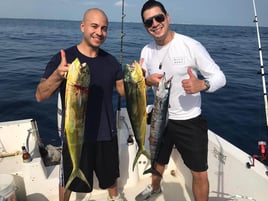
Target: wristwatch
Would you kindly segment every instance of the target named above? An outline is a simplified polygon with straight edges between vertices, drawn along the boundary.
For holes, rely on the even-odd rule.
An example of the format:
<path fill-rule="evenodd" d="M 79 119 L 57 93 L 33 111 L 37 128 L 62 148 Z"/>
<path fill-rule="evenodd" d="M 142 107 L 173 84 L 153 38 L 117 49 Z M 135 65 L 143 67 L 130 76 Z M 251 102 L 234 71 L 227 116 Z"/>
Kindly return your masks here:
<path fill-rule="evenodd" d="M 204 91 L 206 91 L 210 88 L 210 84 L 208 80 L 206 79 L 204 79 L 205 84 L 206 88 Z"/>

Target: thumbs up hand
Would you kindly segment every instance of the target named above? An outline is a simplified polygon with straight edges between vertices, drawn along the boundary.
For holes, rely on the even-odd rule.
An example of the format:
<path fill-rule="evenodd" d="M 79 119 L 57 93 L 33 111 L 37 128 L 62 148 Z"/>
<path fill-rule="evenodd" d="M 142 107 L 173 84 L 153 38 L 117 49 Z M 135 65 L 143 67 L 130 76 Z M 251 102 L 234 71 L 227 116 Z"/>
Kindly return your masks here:
<path fill-rule="evenodd" d="M 189 76 L 189 78 L 187 79 L 182 80 L 182 86 L 187 94 L 193 94 L 201 91 L 204 90 L 204 81 L 197 78 L 197 77 L 192 71 L 192 67 L 188 67 L 187 72 L 187 73 Z"/>
<path fill-rule="evenodd" d="M 63 50 L 61 50 L 61 62 L 58 67 L 57 70 L 59 75 L 63 78 L 67 78 L 67 74 L 69 67 L 69 66 L 66 59 L 65 51 Z"/>

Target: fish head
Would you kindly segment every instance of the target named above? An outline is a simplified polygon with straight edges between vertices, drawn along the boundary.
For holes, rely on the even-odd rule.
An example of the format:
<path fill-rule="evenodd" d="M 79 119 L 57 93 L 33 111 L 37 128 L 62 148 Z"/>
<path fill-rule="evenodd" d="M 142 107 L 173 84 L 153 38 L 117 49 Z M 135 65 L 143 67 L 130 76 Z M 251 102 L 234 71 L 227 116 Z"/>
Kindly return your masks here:
<path fill-rule="evenodd" d="M 164 84 L 166 89 L 170 89 L 171 85 L 171 83 L 173 77 L 174 76 L 170 77 L 167 81 L 165 77 L 165 81 Z"/>
<path fill-rule="evenodd" d="M 171 81 L 173 77 L 171 77 L 171 78 L 167 80 L 166 77 L 166 75 L 165 72 L 159 82 L 158 86 L 155 93 L 157 94 L 155 95 L 162 98 L 164 97 L 169 93 L 171 85 Z"/>
<path fill-rule="evenodd" d="M 137 61 L 134 61 L 131 65 L 127 64 L 126 65 L 124 71 L 124 81 L 126 82 L 130 82 L 137 83 L 141 81 L 143 79 L 144 79 L 143 73 L 142 69 L 140 65 Z"/>
<path fill-rule="evenodd" d="M 77 57 L 72 63 L 69 68 L 68 70 L 67 79 L 70 83 L 83 87 L 88 87 L 90 82 L 90 74 L 88 65 L 86 63 L 82 63 L 82 65 Z"/>

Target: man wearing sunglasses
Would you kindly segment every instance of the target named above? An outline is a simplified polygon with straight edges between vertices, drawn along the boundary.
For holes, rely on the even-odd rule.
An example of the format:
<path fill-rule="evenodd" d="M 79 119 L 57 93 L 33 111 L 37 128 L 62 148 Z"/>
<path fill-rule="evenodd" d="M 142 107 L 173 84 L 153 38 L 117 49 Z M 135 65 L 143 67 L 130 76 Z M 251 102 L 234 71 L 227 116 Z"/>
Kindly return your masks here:
<path fill-rule="evenodd" d="M 152 36 L 154 40 L 142 49 L 140 62 L 145 72 L 146 84 L 153 87 L 156 87 L 164 73 L 168 79 L 172 77 L 168 114 L 168 121 L 161 145 L 158 157 L 153 167 L 159 174 L 152 174 L 152 183 L 146 187 L 146 189 L 136 196 L 136 200 L 146 200 L 161 193 L 161 188 L 160 183 L 162 178 L 158 175 L 163 175 L 164 169 L 169 160 L 174 145 L 181 155 L 185 165 L 189 168 L 192 174 L 192 189 L 195 201 L 208 201 L 209 187 L 209 183 L 207 173 L 208 166 L 207 162 L 208 146 L 207 122 L 201 115 L 201 92 L 213 92 L 226 85 L 226 79 L 224 74 L 210 56 L 206 49 L 197 41 L 187 36 L 175 32 L 170 29 L 170 17 L 161 2 L 150 0 L 143 5 L 141 15 L 146 31 Z M 198 71 L 205 79 L 200 79 L 196 76 Z"/>

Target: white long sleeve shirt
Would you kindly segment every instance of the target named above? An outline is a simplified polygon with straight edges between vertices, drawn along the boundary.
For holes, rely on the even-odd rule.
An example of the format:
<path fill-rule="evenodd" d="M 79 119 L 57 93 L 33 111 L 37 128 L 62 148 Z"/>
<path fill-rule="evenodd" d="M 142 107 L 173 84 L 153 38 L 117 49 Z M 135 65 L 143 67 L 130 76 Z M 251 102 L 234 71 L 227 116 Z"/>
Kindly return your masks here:
<path fill-rule="evenodd" d="M 209 81 L 211 87 L 205 92 L 213 92 L 222 87 L 226 84 L 226 80 L 225 76 L 218 65 L 214 61 L 201 43 L 187 36 L 175 33 L 173 40 L 164 46 L 158 46 L 154 41 L 146 45 L 141 52 L 141 56 L 144 60 L 142 68 L 146 70 L 146 77 L 155 73 L 166 74 L 167 79 L 173 76 L 171 83 L 171 88 L 169 104 L 169 119 L 180 120 L 184 120 L 193 118 L 201 114 L 201 93 L 187 94 L 182 87 L 182 80 L 190 78 L 187 72 L 188 67 L 192 67 L 192 71 L 196 76 L 199 71 L 203 77 Z"/>

